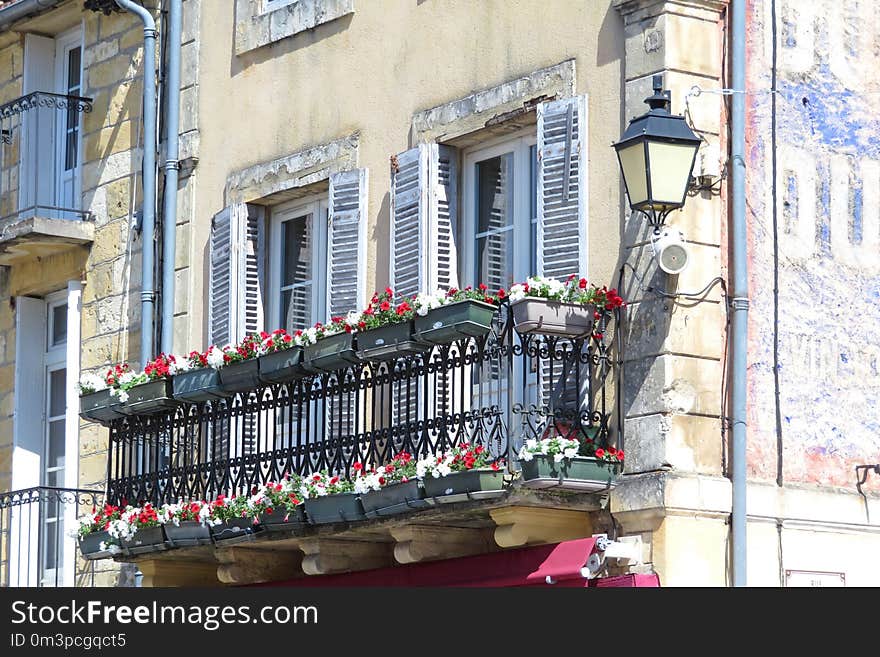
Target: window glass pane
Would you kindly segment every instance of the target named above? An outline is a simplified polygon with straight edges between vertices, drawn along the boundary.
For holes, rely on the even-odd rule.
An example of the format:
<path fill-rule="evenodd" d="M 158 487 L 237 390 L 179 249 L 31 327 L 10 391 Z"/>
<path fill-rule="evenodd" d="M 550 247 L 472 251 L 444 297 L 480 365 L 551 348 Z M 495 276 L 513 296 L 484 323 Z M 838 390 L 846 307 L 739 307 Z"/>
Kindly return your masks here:
<path fill-rule="evenodd" d="M 485 283 L 492 290 L 511 286 L 513 271 L 513 154 L 509 153 L 504 155 L 479 162 L 476 166 L 476 183 L 477 203 L 476 266 L 475 279 L 476 283 Z"/>
<path fill-rule="evenodd" d="M 66 408 L 66 369 L 60 369 L 50 373 L 49 378 L 49 416 L 53 417 L 64 416 Z"/>
<path fill-rule="evenodd" d="M 63 468 L 65 459 L 65 419 L 51 421 L 49 425 L 48 448 L 46 467 L 49 469 L 58 468 Z M 47 485 L 61 485 L 63 482 L 63 475 L 58 482 L 52 473 L 47 473 Z"/>
<path fill-rule="evenodd" d="M 530 200 L 530 246 L 529 274 L 533 275 L 537 273 L 537 168 L 537 149 L 536 145 L 532 145 L 529 150 L 530 176 L 529 198 Z"/>
<path fill-rule="evenodd" d="M 75 47 L 68 52 L 68 94 L 77 95 L 80 87 L 80 71 L 81 65 L 80 61 L 81 55 L 81 48 Z"/>
<path fill-rule="evenodd" d="M 281 287 L 309 281 L 311 277 L 312 249 L 312 214 L 300 217 L 284 222 L 281 227 L 282 250 Z"/>
<path fill-rule="evenodd" d="M 62 344 L 66 342 L 67 334 L 67 305 L 63 304 L 54 307 L 50 307 L 52 327 L 52 333 L 50 337 L 51 341 L 50 346 L 54 346 Z"/>
<path fill-rule="evenodd" d="M 312 285 L 308 284 L 281 292 L 281 322 L 283 327 L 289 331 L 305 328 L 312 325 L 311 316 L 311 303 Z"/>

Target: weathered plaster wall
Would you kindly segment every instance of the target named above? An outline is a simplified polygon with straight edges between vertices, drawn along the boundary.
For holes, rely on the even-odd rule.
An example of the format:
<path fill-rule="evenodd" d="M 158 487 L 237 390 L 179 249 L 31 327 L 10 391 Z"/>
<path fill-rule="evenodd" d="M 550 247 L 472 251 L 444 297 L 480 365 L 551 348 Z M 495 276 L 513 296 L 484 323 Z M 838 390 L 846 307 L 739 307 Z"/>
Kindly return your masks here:
<path fill-rule="evenodd" d="M 854 464 L 880 461 L 880 211 L 880 89 L 876 74 L 880 60 L 880 4 L 853 0 L 776 0 L 777 87 L 776 104 L 776 177 L 773 181 L 772 105 L 773 7 L 771 0 L 752 0 L 749 5 L 747 127 L 747 164 L 750 284 L 752 301 L 749 331 L 749 470 L 752 477 L 771 481 L 781 474 L 783 482 L 805 482 L 854 488 Z M 774 321 L 774 191 L 778 242 L 778 332 Z M 774 380 L 774 336 L 778 336 L 778 402 L 782 454 L 777 453 L 776 390 Z"/>
<path fill-rule="evenodd" d="M 228 3 L 206 3 L 201 24 L 202 34 L 212 35 L 200 44 L 200 110 L 201 144 L 197 220 L 192 227 L 191 257 L 203 259 L 212 216 L 228 202 L 223 193 L 229 174 L 358 133 L 358 166 L 369 168 L 368 290 L 386 284 L 389 236 L 389 157 L 412 146 L 413 116 L 421 112 L 574 58 L 577 94 L 589 93 L 589 127 L 591 278 L 611 282 L 618 264 L 620 183 L 611 142 L 619 137 L 621 125 L 622 22 L 609 0 L 593 2 L 501 0 L 476 3 L 458 0 L 403 2 L 396 0 L 355 0 L 353 13 L 237 55 L 233 46 L 239 18 Z M 174 346 L 179 351 L 203 345 L 204 308 L 194 302 L 189 342 Z M 194 271 L 191 292 L 193 300 L 203 300 L 204 278 Z"/>

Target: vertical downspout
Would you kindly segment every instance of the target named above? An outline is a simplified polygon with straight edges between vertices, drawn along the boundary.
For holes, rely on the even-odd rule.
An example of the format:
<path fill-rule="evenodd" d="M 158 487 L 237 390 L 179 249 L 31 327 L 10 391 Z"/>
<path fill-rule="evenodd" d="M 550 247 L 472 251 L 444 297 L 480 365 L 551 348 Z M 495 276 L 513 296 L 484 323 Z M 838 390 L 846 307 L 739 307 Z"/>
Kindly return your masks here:
<path fill-rule="evenodd" d="M 173 350 L 173 324 L 175 292 L 176 226 L 179 167 L 179 119 L 182 22 L 182 0 L 170 0 L 169 4 L 167 49 L 168 53 L 167 75 L 165 81 L 166 108 L 164 138 L 166 148 L 164 187 L 162 266 L 161 309 L 161 351 L 169 355 Z"/>
<path fill-rule="evenodd" d="M 143 23 L 144 45 L 144 79 L 143 102 L 144 150 L 142 167 L 143 195 L 142 228 L 142 245 L 141 339 L 140 364 L 142 368 L 153 356 L 154 333 L 153 328 L 155 296 L 154 283 L 154 260 L 156 185 L 156 162 L 157 140 L 156 121 L 157 117 L 156 96 L 156 74 L 155 69 L 157 32 L 154 19 L 147 9 L 131 0 L 115 0 L 116 4 L 121 8 L 137 15 Z"/>
<path fill-rule="evenodd" d="M 740 587 L 747 585 L 746 498 L 746 424 L 748 300 L 747 244 L 745 214 L 745 141 L 744 137 L 745 117 L 745 56 L 746 0 L 732 0 L 732 24 L 731 29 L 732 51 L 731 61 L 732 71 L 731 155 L 732 167 L 731 185 L 732 203 L 731 233 L 733 287 L 731 336 L 732 346 L 731 350 L 732 464 L 732 518 L 733 586 Z"/>

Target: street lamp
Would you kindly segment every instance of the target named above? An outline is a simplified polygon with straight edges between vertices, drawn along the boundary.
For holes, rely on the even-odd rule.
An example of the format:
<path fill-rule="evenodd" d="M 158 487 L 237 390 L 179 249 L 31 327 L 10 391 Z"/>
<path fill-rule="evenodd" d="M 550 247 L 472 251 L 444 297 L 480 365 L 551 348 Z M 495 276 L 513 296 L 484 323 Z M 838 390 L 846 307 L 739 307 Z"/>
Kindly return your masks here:
<path fill-rule="evenodd" d="M 667 216 L 670 212 L 683 206 L 690 181 L 696 155 L 702 141 L 688 126 L 683 116 L 670 114 L 670 92 L 662 90 L 662 75 L 654 75 L 653 80 L 653 95 L 644 100 L 651 107 L 648 112 L 631 120 L 620 141 L 614 144 L 617 154 L 631 209 L 645 214 L 655 233 L 659 233 Z"/>

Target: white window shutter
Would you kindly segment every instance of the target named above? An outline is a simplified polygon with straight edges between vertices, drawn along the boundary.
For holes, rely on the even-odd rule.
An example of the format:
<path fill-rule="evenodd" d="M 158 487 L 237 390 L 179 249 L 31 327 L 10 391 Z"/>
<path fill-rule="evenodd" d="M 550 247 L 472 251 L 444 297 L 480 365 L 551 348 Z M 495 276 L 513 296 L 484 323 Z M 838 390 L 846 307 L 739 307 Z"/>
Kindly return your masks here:
<path fill-rule="evenodd" d="M 421 145 L 397 155 L 392 175 L 391 285 L 396 293 L 408 297 L 420 292 L 430 292 L 437 288 L 445 289 L 458 286 L 456 236 L 457 219 L 458 155 L 454 148 L 434 143 Z"/>
<path fill-rule="evenodd" d="M 40 206 L 55 207 L 55 172 L 56 162 L 55 141 L 56 137 L 55 122 L 62 114 L 53 109 L 37 106 L 21 115 L 21 129 L 19 187 L 19 210 L 26 210 Z M 24 64 L 22 86 L 23 95 L 35 92 L 55 92 L 55 39 L 34 34 L 24 34 Z"/>
<path fill-rule="evenodd" d="M 538 125 L 537 131 L 538 171 L 537 191 L 538 199 L 537 252 L 538 271 L 541 275 L 563 279 L 573 273 L 586 277 L 588 272 L 587 153 L 587 97 L 583 95 L 539 104 L 537 109 Z"/>
<path fill-rule="evenodd" d="M 213 217 L 210 244 L 210 278 L 208 335 L 209 343 L 220 347 L 238 342 L 248 333 L 259 331 L 263 325 L 263 257 L 264 239 L 263 220 L 258 208 L 249 208 L 248 204 L 240 203 L 225 208 Z"/>
<path fill-rule="evenodd" d="M 362 310 L 366 304 L 366 231 L 368 192 L 368 174 L 366 169 L 356 169 L 335 174 L 330 177 L 328 223 L 327 300 L 326 308 L 329 317 L 343 316 L 350 310 Z"/>

